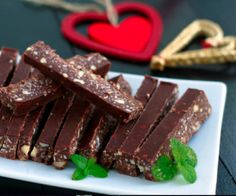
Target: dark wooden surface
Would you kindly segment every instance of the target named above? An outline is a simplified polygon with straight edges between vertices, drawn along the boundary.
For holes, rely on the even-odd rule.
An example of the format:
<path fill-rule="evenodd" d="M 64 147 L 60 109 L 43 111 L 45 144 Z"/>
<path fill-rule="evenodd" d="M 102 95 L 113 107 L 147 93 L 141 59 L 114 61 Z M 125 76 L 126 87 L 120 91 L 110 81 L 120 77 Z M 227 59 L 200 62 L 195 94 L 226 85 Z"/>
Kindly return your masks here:
<path fill-rule="evenodd" d="M 222 81 L 226 83 L 228 88 L 227 99 L 222 131 L 220 156 L 218 172 L 217 194 L 236 194 L 236 169 L 235 165 L 236 161 L 235 145 L 236 141 L 236 64 L 228 65 L 216 65 L 204 66 L 202 65 L 187 69 L 168 69 L 161 73 L 159 72 L 154 73 L 149 70 L 148 64 L 136 64 L 112 59 L 112 70 L 139 74 L 151 74 L 157 76 L 189 79 Z M 64 39 L 60 32 L 60 22 L 66 13 L 46 8 L 35 7 L 27 5 L 18 0 L 0 0 L 0 46 L 14 47 L 19 48 L 21 52 L 30 44 L 38 40 L 43 40 L 50 44 L 57 49 L 58 53 L 66 58 L 78 53 L 83 54 L 87 52 L 73 46 Z M 235 23 L 236 13 L 236 1 L 234 0 L 177 0 L 147 0 L 142 2 L 148 3 L 159 10 L 164 20 L 164 35 L 161 43 L 159 49 L 163 48 L 178 32 L 194 19 L 201 18 L 205 18 L 213 20 L 221 25 L 224 30 L 226 35 L 236 35 L 236 27 Z M 22 195 L 30 194 L 39 195 L 63 195 L 92 194 L 42 185 L 38 184 L 25 182 L 0 177 L 0 195 L 13 195 L 11 194 Z M 79 29 L 85 33 L 85 26 Z"/>

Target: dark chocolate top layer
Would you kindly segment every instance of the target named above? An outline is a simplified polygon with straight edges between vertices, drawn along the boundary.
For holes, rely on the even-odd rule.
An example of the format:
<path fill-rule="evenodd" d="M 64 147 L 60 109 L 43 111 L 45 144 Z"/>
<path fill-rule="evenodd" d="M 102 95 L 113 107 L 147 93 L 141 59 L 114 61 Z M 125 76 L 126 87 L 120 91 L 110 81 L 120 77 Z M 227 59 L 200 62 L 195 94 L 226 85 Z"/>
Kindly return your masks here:
<path fill-rule="evenodd" d="M 82 67 L 77 66 L 78 69 L 76 69 L 58 55 L 55 52 L 52 48 L 41 41 L 40 41 L 27 48 L 24 54 L 25 61 L 33 66 L 37 68 L 43 73 L 54 79 L 76 93 L 81 97 L 91 102 L 105 111 L 114 116 L 122 119 L 127 122 L 135 118 L 139 115 L 143 108 L 142 103 L 127 95 L 118 90 L 114 85 L 112 85 L 107 81 Z"/>
<path fill-rule="evenodd" d="M 165 82 L 161 82 L 159 86 L 155 91 L 152 96 L 150 100 L 147 104 L 143 112 L 132 129 L 129 135 L 124 142 L 119 150 L 122 154 L 125 153 L 131 155 L 142 145 L 146 138 L 169 110 L 170 108 L 173 104 L 177 97 L 178 91 L 178 87 L 176 84 Z"/>
<path fill-rule="evenodd" d="M 133 127 L 137 120 L 135 120 L 137 119 L 133 120 L 128 123 L 120 123 L 117 127 L 106 146 L 104 152 L 105 153 L 109 152 L 116 153 L 116 152 L 124 141 L 125 139 L 128 135 L 130 130 Z M 152 95 L 154 91 L 157 87 L 157 80 L 149 76 L 145 76 L 145 77 L 137 92 L 135 96 L 135 98 L 143 103 L 144 105 L 144 107 Z M 103 157 L 103 159 L 106 159 L 106 157 Z"/>

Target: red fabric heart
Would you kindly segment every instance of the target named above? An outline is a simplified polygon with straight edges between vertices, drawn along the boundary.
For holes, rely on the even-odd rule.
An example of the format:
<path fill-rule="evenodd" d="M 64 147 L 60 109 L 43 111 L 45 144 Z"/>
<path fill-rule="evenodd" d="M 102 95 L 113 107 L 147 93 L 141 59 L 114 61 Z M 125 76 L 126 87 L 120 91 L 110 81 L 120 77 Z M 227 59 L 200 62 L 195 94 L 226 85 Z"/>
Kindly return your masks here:
<path fill-rule="evenodd" d="M 92 39 L 98 42 L 111 47 L 133 52 L 140 52 L 144 49 L 148 42 L 151 34 L 152 26 L 148 20 L 142 17 L 137 16 L 133 16 L 128 18 L 123 21 L 117 26 L 112 26 L 111 24 L 107 23 L 95 23 L 89 26 L 88 31 L 88 36 Z"/>
<path fill-rule="evenodd" d="M 76 30 L 76 26 L 80 23 L 93 21 L 108 22 L 107 18 L 105 13 L 102 14 L 98 13 L 93 13 L 89 12 L 85 13 L 74 13 L 67 16 L 62 20 L 61 30 L 64 36 L 73 43 L 77 44 L 80 47 L 94 51 L 99 52 L 105 55 L 115 57 L 121 59 L 134 61 L 139 62 L 144 62 L 149 61 L 151 57 L 156 51 L 156 49 L 160 41 L 162 34 L 162 20 L 160 16 L 157 11 L 150 6 L 148 6 L 145 4 L 133 2 L 125 2 L 114 5 L 119 15 L 121 15 L 125 13 L 129 13 L 141 15 L 147 19 L 151 25 L 151 35 L 149 36 L 149 40 L 144 47 L 143 50 L 134 52 L 135 51 L 126 50 L 102 44 L 96 41 L 90 39 L 86 37 L 82 34 Z M 142 30 L 141 26 L 138 31 Z"/>

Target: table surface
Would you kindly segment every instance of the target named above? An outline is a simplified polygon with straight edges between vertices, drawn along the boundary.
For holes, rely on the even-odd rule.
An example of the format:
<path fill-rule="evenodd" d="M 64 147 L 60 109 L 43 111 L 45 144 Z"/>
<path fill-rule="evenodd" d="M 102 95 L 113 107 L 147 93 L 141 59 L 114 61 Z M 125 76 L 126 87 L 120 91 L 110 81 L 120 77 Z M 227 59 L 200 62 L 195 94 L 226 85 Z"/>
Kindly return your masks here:
<path fill-rule="evenodd" d="M 198 80 L 208 80 L 221 81 L 226 83 L 228 89 L 226 106 L 223 123 L 219 163 L 217 189 L 216 194 L 236 194 L 236 169 L 235 165 L 236 159 L 235 147 L 236 139 L 236 96 L 235 92 L 236 86 L 236 68 L 235 63 L 228 65 L 202 65 L 196 66 L 186 69 L 167 69 L 163 72 L 151 72 L 148 64 L 138 64 L 111 59 L 112 63 L 111 71 L 117 71 L 142 75 L 147 74 L 164 77 L 189 79 Z M 84 54 L 88 52 L 80 49 L 74 46 L 64 39 L 60 32 L 60 22 L 67 13 L 65 12 L 43 7 L 37 7 L 26 4 L 19 0 L 1 0 L 0 5 L 0 47 L 4 46 L 17 48 L 22 52 L 30 44 L 38 40 L 43 40 L 56 48 L 59 54 L 66 58 L 76 54 Z M 149 4 L 158 9 L 164 21 L 164 34 L 160 45 L 158 51 L 164 47 L 170 41 L 188 24 L 192 21 L 198 18 L 204 18 L 213 20 L 221 25 L 226 35 L 236 35 L 236 26 L 232 21 L 236 16 L 235 8 L 236 6 L 236 1 L 232 0 L 204 1 L 206 0 L 177 0 L 173 1 L 169 0 L 145 0 L 137 2 L 144 2 Z M 1 195 L 4 193 L 16 193 L 24 195 L 28 193 L 50 195 L 54 194 L 61 195 L 92 194 L 89 193 L 52 187 L 38 184 L 19 181 L 0 177 L 0 187 Z M 86 27 L 82 26 L 79 30 L 86 33 Z"/>

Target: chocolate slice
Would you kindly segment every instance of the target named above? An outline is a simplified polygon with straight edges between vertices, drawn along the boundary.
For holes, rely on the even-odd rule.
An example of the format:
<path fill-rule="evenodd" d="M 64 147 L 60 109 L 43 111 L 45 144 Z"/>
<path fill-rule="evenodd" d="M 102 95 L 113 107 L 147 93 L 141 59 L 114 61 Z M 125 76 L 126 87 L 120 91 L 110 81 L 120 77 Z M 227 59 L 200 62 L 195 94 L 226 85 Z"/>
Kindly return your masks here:
<path fill-rule="evenodd" d="M 31 46 L 25 51 L 24 56 L 25 61 L 33 66 L 59 83 L 63 84 L 67 88 L 75 92 L 79 96 L 91 102 L 98 107 L 110 114 L 127 122 L 138 117 L 144 106 L 138 101 L 131 97 L 126 94 L 122 93 L 113 85 L 99 76 L 96 75 L 82 67 L 77 66 L 77 70 L 71 65 L 56 54 L 54 50 L 43 42 L 39 41 Z"/>
<path fill-rule="evenodd" d="M 7 144 L 5 144 L 3 143 L 8 141 L 7 140 L 6 138 L 8 134 L 6 134 L 10 124 L 13 114 L 11 110 L 4 106 L 3 105 L 0 109 L 0 117 L 1 115 L 0 124 L 0 144 L 1 152 L 2 156 L 6 156 L 7 153 L 11 147 Z M 24 62 L 21 62 L 18 66 L 17 64 L 15 71 L 11 80 L 11 83 L 20 82 L 17 80 L 23 79 L 29 75 L 30 69 L 28 66 L 26 69 Z M 28 67 L 28 71 L 27 73 L 27 69 Z M 17 132 L 19 131 L 21 130 L 17 130 Z M 14 58 L 16 58 L 15 56 Z"/>
<path fill-rule="evenodd" d="M 188 89 L 167 115 L 161 122 L 154 130 L 147 139 L 141 148 L 137 149 L 134 157 L 136 162 L 137 162 L 141 171 L 144 172 L 145 178 L 152 180 L 154 180 L 150 171 L 152 166 L 158 158 L 160 156 L 164 154 L 170 154 L 169 144 L 170 138 L 175 138 L 179 139 L 182 143 L 187 143 L 194 133 L 199 130 L 201 125 L 208 117 L 211 112 L 211 107 L 204 92 L 205 91 L 194 89 Z"/>
<path fill-rule="evenodd" d="M 108 142 L 104 150 L 100 159 L 100 163 L 104 166 L 108 168 L 112 167 L 113 164 L 115 160 L 115 154 L 116 156 L 118 150 L 126 138 L 129 134 L 130 131 L 136 122 L 138 120 L 136 119 L 134 120 L 133 120 L 128 123 L 120 123 L 115 130 Z M 144 79 L 135 96 L 136 99 L 142 102 L 144 107 L 152 95 L 153 91 L 156 89 L 157 85 L 157 80 L 151 77 L 146 75 Z"/>
<path fill-rule="evenodd" d="M 23 160 L 28 160 L 30 156 L 29 153 L 32 149 L 34 143 L 36 139 L 35 137 L 38 135 L 39 127 L 39 123 L 40 123 L 44 113 L 45 109 L 45 107 L 41 107 L 27 114 L 25 121 L 25 124 L 22 131 L 21 130 L 20 137 L 18 142 L 17 151 L 17 155 L 18 159 Z"/>
<path fill-rule="evenodd" d="M 3 86 L 8 84 L 8 79 L 15 65 L 16 59 L 18 52 L 16 49 L 4 48 L 3 47 L 1 52 L 0 59 L 0 86 Z M 8 111 L 7 113 L 5 109 L 2 109 L 2 106 L 0 104 L 0 143 L 0 147 L 2 146 L 4 133 L 5 133 L 8 122 L 7 117 Z"/>
<path fill-rule="evenodd" d="M 62 90 L 62 88 L 54 82 L 51 79 L 39 74 L 30 77 L 15 84 L 10 85 L 6 87 L 0 88 L 0 96 L 1 102 L 3 105 L 7 105 L 12 111 L 13 109 L 14 115 L 20 116 L 26 114 L 30 111 L 32 111 L 40 106 L 46 105 L 49 102 L 61 96 Z"/>
<path fill-rule="evenodd" d="M 62 129 L 57 140 L 54 148 L 53 163 L 54 166 L 59 169 L 63 169 L 66 165 L 69 159 L 70 155 L 74 154 L 76 151 L 78 146 L 78 142 L 82 136 L 84 131 L 91 116 L 93 112 L 94 107 L 89 103 L 84 101 L 77 97 L 72 106 L 66 119 Z"/>
<path fill-rule="evenodd" d="M 111 130 L 112 132 L 117 123 L 117 121 L 110 116 L 103 112 L 98 109 L 96 109 L 89 125 L 78 147 L 78 152 L 83 155 L 89 158 L 94 157 L 92 158 L 98 159 L 99 156 L 111 134 Z M 108 81 L 111 82 L 118 87 L 117 88 L 124 92 L 128 94 L 131 93 L 131 88 L 129 84 L 124 78 L 122 75 L 118 75 L 118 76 L 111 79 Z"/>
<path fill-rule="evenodd" d="M 48 162 L 52 157 L 54 143 L 56 140 L 60 130 L 63 125 L 64 121 L 64 117 L 65 118 L 68 111 L 72 104 L 73 98 L 73 93 L 66 91 L 64 96 L 57 99 L 49 116 L 45 125 L 30 154 L 32 158 L 32 160 L 39 162 L 44 162 L 48 163 Z"/>
<path fill-rule="evenodd" d="M 6 85 L 8 81 L 9 75 L 12 71 L 14 68 L 16 63 L 16 59 L 18 54 L 18 50 L 17 49 L 9 48 L 3 48 L 1 49 L 0 62 L 0 87 Z"/>
<path fill-rule="evenodd" d="M 178 87 L 176 84 L 165 82 L 161 82 L 158 88 L 154 92 L 152 97 L 151 97 L 139 119 L 138 119 L 136 123 L 131 130 L 129 135 L 123 143 L 121 147 L 119 148 L 116 159 L 115 168 L 120 172 L 125 174 L 134 176 L 138 175 L 138 171 L 131 169 L 134 164 L 133 157 L 135 153 L 142 145 L 147 137 L 151 134 L 153 130 L 170 110 L 176 100 L 178 93 Z"/>

